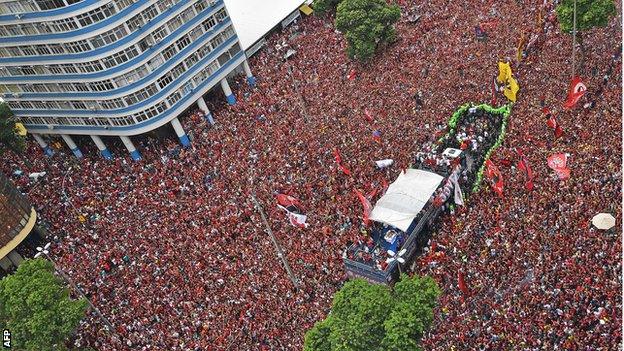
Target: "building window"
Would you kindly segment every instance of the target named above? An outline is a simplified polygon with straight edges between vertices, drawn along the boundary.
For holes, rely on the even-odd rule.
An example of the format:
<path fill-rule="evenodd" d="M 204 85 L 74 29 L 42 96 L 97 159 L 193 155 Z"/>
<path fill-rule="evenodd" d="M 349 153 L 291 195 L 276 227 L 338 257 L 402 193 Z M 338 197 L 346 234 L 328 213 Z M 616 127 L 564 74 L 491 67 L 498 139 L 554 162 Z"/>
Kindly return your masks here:
<path fill-rule="evenodd" d="M 154 39 L 155 43 L 158 43 L 164 38 L 168 35 L 167 27 L 164 25 L 152 32 L 152 35 Z"/>
<path fill-rule="evenodd" d="M 58 44 L 48 44 L 49 49 L 50 49 L 53 54 L 64 54 L 65 52 L 64 48 L 62 45 Z"/>
<path fill-rule="evenodd" d="M 202 24 L 206 32 L 210 31 L 216 24 L 216 21 L 215 16 L 211 16 L 211 17 L 204 21 Z"/>
<path fill-rule="evenodd" d="M 70 104 L 76 109 L 80 109 L 84 110 L 88 108 L 87 107 L 83 102 L 79 101 L 71 101 Z"/>
<path fill-rule="evenodd" d="M 165 11 L 175 4 L 177 2 L 174 0 L 162 0 L 158 2 L 158 6 L 161 12 L 163 12 Z"/>
<path fill-rule="evenodd" d="M 169 46 L 169 47 L 162 51 L 162 54 L 165 60 L 168 60 L 172 58 L 177 52 L 177 51 L 174 45 Z"/>
<path fill-rule="evenodd" d="M 61 0 L 36 0 L 36 2 L 38 6 L 41 10 L 48 10 L 62 7 L 66 6 L 64 2 Z"/>
<path fill-rule="evenodd" d="M 157 82 L 160 88 L 162 89 L 166 87 L 167 85 L 173 81 L 173 79 L 169 73 L 164 76 L 158 79 Z"/>
<path fill-rule="evenodd" d="M 144 10 L 143 10 L 141 14 L 146 22 L 152 21 L 150 20 L 154 18 L 158 15 L 158 9 L 157 11 L 156 6 L 155 4 L 150 6 Z"/>
<path fill-rule="evenodd" d="M 115 14 L 115 10 L 112 3 L 109 3 L 99 8 L 95 9 L 83 14 L 81 14 L 76 17 L 81 26 L 85 27 L 98 22 Z"/>
<path fill-rule="evenodd" d="M 191 41 L 187 34 L 185 36 L 176 41 L 176 45 L 178 49 L 179 50 L 181 51 L 182 50 L 187 46 L 189 45 Z"/>
<path fill-rule="evenodd" d="M 147 64 L 148 66 L 152 71 L 159 67 L 164 61 L 163 57 L 159 54 L 152 58 Z"/>
<path fill-rule="evenodd" d="M 127 24 L 131 32 L 133 32 L 145 24 L 145 23 L 140 13 L 133 17 L 129 20 L 128 20 Z"/>

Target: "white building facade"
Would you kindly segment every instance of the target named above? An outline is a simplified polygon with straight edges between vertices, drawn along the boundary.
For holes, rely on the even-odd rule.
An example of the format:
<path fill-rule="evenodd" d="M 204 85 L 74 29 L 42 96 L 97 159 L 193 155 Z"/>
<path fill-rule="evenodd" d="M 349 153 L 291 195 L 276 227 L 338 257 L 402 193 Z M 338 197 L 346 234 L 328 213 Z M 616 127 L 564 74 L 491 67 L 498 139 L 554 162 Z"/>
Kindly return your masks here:
<path fill-rule="evenodd" d="M 204 112 L 209 123 L 215 122 L 202 96 L 216 86 L 220 86 L 229 104 L 235 104 L 236 100 L 227 81 L 227 75 L 240 66 L 244 69 L 249 84 L 254 85 L 255 81 L 223 1 L 217 0 L 0 0 L 0 95 L 48 155 L 52 154 L 46 135 L 59 135 L 78 158 L 83 155 L 72 139 L 72 135 L 89 135 L 105 159 L 112 157 L 101 136 L 118 136 L 136 161 L 142 157 L 129 137 L 150 131 L 168 123 L 172 125 L 183 146 L 188 146 L 190 142 L 178 119 L 180 114 L 195 104 Z"/>

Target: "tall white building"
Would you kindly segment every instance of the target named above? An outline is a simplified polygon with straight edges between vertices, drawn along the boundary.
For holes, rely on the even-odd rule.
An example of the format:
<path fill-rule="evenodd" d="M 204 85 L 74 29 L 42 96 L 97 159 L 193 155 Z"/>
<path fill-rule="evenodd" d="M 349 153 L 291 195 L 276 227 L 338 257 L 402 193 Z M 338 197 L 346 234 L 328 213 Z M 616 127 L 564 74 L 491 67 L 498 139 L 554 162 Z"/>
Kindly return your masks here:
<path fill-rule="evenodd" d="M 100 136 L 118 136 L 136 161 L 142 157 L 129 138 L 170 122 L 184 147 L 190 142 L 177 117 L 194 103 L 203 110 L 211 124 L 213 119 L 202 96 L 219 84 L 228 102 L 235 105 L 236 100 L 227 82 L 228 74 L 242 65 L 250 85 L 255 81 L 228 13 L 222 0 L 0 0 L 0 95 L 48 154 L 53 153 L 46 143 L 46 135 L 60 135 L 77 157 L 83 156 L 72 139 L 72 135 L 89 135 L 105 158 L 112 157 Z"/>

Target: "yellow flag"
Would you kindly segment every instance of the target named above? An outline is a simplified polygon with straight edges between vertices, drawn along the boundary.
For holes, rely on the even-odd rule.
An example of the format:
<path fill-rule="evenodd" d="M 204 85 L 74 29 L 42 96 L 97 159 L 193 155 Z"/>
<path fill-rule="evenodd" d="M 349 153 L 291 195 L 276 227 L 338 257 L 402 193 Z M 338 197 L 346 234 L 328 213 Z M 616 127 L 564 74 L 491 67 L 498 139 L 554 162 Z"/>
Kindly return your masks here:
<path fill-rule="evenodd" d="M 81 215 L 79 215 L 78 218 L 81 223 L 85 223 L 86 221 L 86 220 L 85 216 Z"/>
<path fill-rule="evenodd" d="M 510 64 L 499 60 L 498 64 L 499 70 L 499 74 L 496 80 L 500 83 L 506 83 L 508 80 L 512 75 Z"/>
<path fill-rule="evenodd" d="M 519 90 L 519 86 L 515 79 L 511 77 L 510 76 L 508 84 L 504 89 L 504 94 L 510 101 L 515 102 L 517 98 L 516 95 Z"/>
<path fill-rule="evenodd" d="M 27 135 L 27 131 L 23 124 L 21 123 L 16 123 L 15 126 L 15 130 L 17 134 L 21 136 L 25 136 Z"/>

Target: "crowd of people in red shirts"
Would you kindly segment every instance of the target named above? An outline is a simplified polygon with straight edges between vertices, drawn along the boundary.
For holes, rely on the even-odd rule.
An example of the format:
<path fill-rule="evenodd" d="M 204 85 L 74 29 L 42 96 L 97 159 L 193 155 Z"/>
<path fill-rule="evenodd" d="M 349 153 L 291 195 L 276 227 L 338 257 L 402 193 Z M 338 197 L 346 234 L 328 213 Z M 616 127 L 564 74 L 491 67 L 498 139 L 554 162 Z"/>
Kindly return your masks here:
<path fill-rule="evenodd" d="M 451 114 L 462 104 L 492 101 L 491 78 L 497 74 L 497 60 L 509 57 L 521 90 L 513 106 L 505 141 L 492 157 L 504 177 L 504 197 L 496 196 L 486 183 L 452 214 L 444 214 L 425 254 L 415 260 L 413 272 L 433 276 L 442 288 L 434 324 L 422 341 L 425 350 L 613 350 L 621 340 L 621 245 L 618 233 L 593 229 L 590 218 L 601 211 L 613 214 L 621 222 L 621 95 L 620 19 L 612 19 L 607 27 L 585 31 L 577 70 L 590 91 L 572 111 L 562 109 L 571 76 L 571 36 L 560 32 L 551 2 L 485 1 L 471 2 L 429 1 L 403 7 L 403 13 L 417 13 L 421 17 L 405 16 L 396 26 L 399 39 L 365 65 L 347 59 L 345 37 L 335 31 L 331 15 L 306 17 L 283 32 L 270 37 L 266 46 L 249 60 L 258 85 L 249 88 L 240 77 L 234 85 L 238 103 L 229 107 L 217 92 L 209 101 L 217 125 L 211 126 L 197 110 L 181 119 L 193 145 L 182 149 L 175 139 L 133 138 L 144 159 L 134 163 L 121 144 L 113 146 L 114 160 L 101 160 L 93 144 L 80 143 L 86 158 L 76 161 L 67 149 L 46 160 L 33 141 L 29 146 L 30 168 L 18 157 L 2 163 L 2 171 L 47 171 L 36 183 L 23 176 L 12 175 L 47 223 L 53 242 L 51 253 L 60 267 L 81 287 L 116 329 L 109 332 L 93 312 L 82 322 L 73 344 L 104 350 L 301 350 L 304 333 L 330 311 L 332 295 L 346 280 L 341 256 L 348 243 L 360 239 L 362 208 L 352 189 L 367 190 L 383 182 L 392 182 L 401 170 L 413 164 L 421 146 L 436 139 Z M 287 193 L 300 200 L 306 210 L 308 228 L 293 227 L 276 205 L 274 194 Z M 289 279 L 250 197 L 254 191 L 300 285 L 297 289 Z M 570 179 L 560 181 L 545 160 L 555 152 L 569 153 Z M 533 191 L 525 189 L 525 175 L 518 169 L 515 148 L 521 149 L 535 174 Z M 522 32 L 537 34 L 524 58 L 519 62 L 516 47 Z M 556 116 L 565 134 L 556 139 L 542 112 L 545 106 Z M 393 158 L 395 165 L 379 170 L 373 161 Z M 333 152 L 338 148 L 348 175 L 336 164 Z M 475 37 L 476 25 L 488 34 Z M 506 102 L 504 95 L 498 94 L 498 105 Z M 297 53 L 283 59 L 289 48 Z"/>

